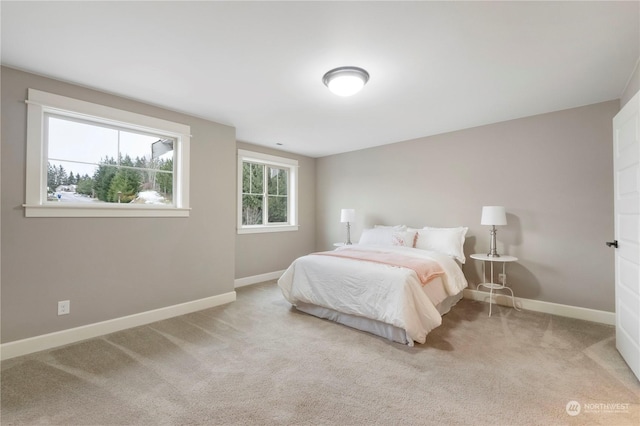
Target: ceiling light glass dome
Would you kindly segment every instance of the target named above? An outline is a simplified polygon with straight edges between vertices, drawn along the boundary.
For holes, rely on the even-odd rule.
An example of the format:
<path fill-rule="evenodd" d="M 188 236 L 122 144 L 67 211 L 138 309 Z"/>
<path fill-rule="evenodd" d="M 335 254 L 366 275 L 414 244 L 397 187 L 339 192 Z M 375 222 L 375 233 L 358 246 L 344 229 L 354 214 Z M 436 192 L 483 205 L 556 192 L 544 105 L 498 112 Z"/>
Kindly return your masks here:
<path fill-rule="evenodd" d="M 362 89 L 369 79 L 369 75 L 368 72 L 361 68 L 349 66 L 341 67 L 328 71 L 323 77 L 323 83 L 328 87 L 330 91 L 339 96 L 350 96 L 358 92 Z"/>

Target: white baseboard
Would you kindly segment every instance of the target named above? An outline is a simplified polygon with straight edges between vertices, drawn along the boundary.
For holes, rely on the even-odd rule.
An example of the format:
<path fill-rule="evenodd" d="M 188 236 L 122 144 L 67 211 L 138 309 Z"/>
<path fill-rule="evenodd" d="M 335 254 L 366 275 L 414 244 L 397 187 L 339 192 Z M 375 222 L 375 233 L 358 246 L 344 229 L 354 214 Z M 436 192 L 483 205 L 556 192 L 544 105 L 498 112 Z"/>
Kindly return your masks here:
<path fill-rule="evenodd" d="M 4 360 L 72 343 L 169 318 L 233 302 L 237 299 L 235 291 L 219 295 L 123 317 L 52 333 L 11 342 L 0 345 L 0 359 Z M 611 325 L 615 325 L 615 313 L 516 297 L 516 304 L 523 309 Z M 234 280 L 236 288 L 279 278 L 284 271 L 273 272 Z M 464 289 L 464 298 L 486 302 L 489 296 L 487 292 L 469 289 Z M 497 295 L 494 302 L 500 305 L 512 306 L 511 297 Z"/>
<path fill-rule="evenodd" d="M 234 291 L 214 296 L 144 312 L 101 322 L 29 338 L 6 343 L 0 345 L 0 359 L 4 360 L 68 344 L 95 337 L 173 317 L 186 314 L 236 301 L 236 292 Z"/>
<path fill-rule="evenodd" d="M 609 325 L 615 325 L 615 312 L 602 311 L 586 308 L 541 301 L 521 298 L 516 297 L 515 299 L 518 307 L 523 309 L 577 319 L 601 323 Z M 464 289 L 464 298 L 480 301 L 487 302 L 489 298 L 489 293 L 485 291 L 481 291 L 470 289 Z M 511 297 L 500 294 L 501 295 L 494 295 L 494 303 L 505 306 L 513 307 Z"/>
<path fill-rule="evenodd" d="M 253 276 L 235 279 L 234 284 L 236 289 L 237 288 L 250 285 L 263 282 L 280 278 L 285 271 L 281 270 L 282 271 L 277 271 Z"/>

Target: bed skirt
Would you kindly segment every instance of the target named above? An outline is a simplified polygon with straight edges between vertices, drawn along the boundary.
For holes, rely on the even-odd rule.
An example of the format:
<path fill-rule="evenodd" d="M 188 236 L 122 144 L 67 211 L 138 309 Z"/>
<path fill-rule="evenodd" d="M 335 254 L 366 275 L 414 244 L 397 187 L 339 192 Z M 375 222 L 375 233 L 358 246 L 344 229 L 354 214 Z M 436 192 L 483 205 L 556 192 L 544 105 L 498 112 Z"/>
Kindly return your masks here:
<path fill-rule="evenodd" d="M 330 309 L 302 302 L 298 302 L 295 306 L 298 310 L 317 317 L 331 320 L 349 327 L 370 333 L 393 341 L 411 346 L 415 343 L 407 337 L 405 330 L 383 322 L 366 318 L 359 316 L 343 313 Z M 463 297 L 463 291 L 455 295 L 447 297 L 435 306 L 441 315 L 448 313 L 453 306 Z"/>

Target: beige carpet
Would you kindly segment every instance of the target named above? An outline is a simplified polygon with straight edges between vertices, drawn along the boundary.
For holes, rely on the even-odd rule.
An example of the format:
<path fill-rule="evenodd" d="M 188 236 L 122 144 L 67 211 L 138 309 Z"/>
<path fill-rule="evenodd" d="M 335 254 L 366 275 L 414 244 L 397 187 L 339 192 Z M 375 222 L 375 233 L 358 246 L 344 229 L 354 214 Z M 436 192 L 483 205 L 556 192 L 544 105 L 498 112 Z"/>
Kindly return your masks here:
<path fill-rule="evenodd" d="M 63 347 L 6 361 L 2 364 L 1 425 L 55 424 L 60 425 L 218 425 L 248 424 L 343 425 L 557 425 L 640 425 L 640 385 L 614 348 L 614 327 L 502 307 L 498 307 L 491 318 L 487 317 L 488 305 L 463 299 L 443 320 L 443 325 L 429 334 L 426 344 L 411 348 L 297 312 L 282 297 L 274 281 L 240 289 L 237 302 Z M 565 408 L 571 400 L 579 403 L 580 413 L 571 417 Z"/>

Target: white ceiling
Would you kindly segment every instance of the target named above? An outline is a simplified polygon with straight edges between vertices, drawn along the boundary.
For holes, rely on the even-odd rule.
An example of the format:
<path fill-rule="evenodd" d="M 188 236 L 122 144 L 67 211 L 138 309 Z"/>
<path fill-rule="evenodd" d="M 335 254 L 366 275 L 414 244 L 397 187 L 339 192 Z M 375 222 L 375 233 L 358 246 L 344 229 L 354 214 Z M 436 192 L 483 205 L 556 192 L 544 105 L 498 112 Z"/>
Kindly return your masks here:
<path fill-rule="evenodd" d="M 620 98 L 640 55 L 640 2 L 181 2 L 1 2 L 2 64 L 235 126 L 238 140 L 317 157 Z M 348 65 L 364 67 L 372 76 L 362 92 L 350 98 L 339 98 L 328 91 L 320 79 L 331 68 Z"/>

